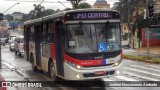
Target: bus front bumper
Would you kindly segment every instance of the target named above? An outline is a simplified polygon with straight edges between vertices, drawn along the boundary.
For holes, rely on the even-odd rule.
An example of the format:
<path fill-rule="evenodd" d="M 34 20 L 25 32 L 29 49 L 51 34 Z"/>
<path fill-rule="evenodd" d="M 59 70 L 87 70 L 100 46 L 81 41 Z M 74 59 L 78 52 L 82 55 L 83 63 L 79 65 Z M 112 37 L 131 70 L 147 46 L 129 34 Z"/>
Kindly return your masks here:
<path fill-rule="evenodd" d="M 95 69 L 95 67 L 92 69 L 88 69 L 78 70 L 70 66 L 66 63 L 64 63 L 64 71 L 65 75 L 64 73 L 64 78 L 68 80 L 85 80 L 89 79 L 87 80 L 92 79 L 98 79 L 108 77 L 111 75 L 115 75 L 116 74 L 115 71 L 121 66 L 122 62 L 117 66 L 112 66 L 104 67 L 106 66 L 100 67 L 99 67 Z M 101 72 L 99 73 L 104 72 L 105 72 L 105 74 L 99 75 L 94 74 L 97 72 Z"/>

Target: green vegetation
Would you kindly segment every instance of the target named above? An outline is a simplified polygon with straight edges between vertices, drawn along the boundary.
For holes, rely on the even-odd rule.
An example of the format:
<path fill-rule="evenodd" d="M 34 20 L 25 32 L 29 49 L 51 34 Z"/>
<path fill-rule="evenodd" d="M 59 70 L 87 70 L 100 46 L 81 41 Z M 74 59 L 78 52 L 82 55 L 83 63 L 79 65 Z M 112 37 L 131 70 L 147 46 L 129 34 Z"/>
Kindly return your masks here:
<path fill-rule="evenodd" d="M 160 63 L 160 58 L 156 58 L 144 56 L 140 56 L 130 55 L 123 55 L 124 60 L 125 59 L 129 59 L 139 61 L 141 61 L 153 63 Z"/>
<path fill-rule="evenodd" d="M 146 4 L 147 4 L 146 0 L 118 0 L 121 1 L 116 3 L 117 5 L 116 11 L 117 10 L 118 10 L 121 16 L 121 22 L 124 23 L 128 23 L 129 25 L 130 30 L 131 29 L 133 35 L 136 29 L 137 27 L 139 31 L 138 34 L 138 38 L 142 39 L 141 38 L 141 32 L 142 28 L 148 26 L 148 23 L 147 25 L 146 21 L 143 20 L 144 16 L 144 9 L 146 8 Z M 154 2 L 154 0 L 148 0 L 149 2 L 149 4 L 153 4 Z M 130 24 L 133 23 L 133 25 Z"/>
<path fill-rule="evenodd" d="M 45 9 L 45 7 L 39 4 L 40 5 L 33 4 L 34 9 L 29 12 L 29 16 L 31 16 L 28 18 L 32 19 L 36 19 L 44 16 L 50 15 L 56 13 L 60 11 L 59 9 L 55 10 L 51 9 Z M 75 9 L 89 8 L 92 6 L 90 4 L 86 3 L 80 3 L 81 0 L 73 0 L 75 1 L 70 1 L 72 5 L 72 8 L 66 8 L 65 11 Z"/>
<path fill-rule="evenodd" d="M 45 9 L 45 7 L 43 6 L 34 4 L 33 7 L 34 5 L 34 9 L 29 12 L 29 15 L 31 19 L 34 19 L 38 18 L 49 15 L 56 13 L 57 11 L 50 9 Z"/>
<path fill-rule="evenodd" d="M 73 10 L 74 9 L 78 9 L 89 8 L 91 7 L 91 5 L 85 2 L 83 3 L 81 3 L 79 2 L 83 0 L 73 0 L 71 1 L 70 1 L 72 5 Z"/>

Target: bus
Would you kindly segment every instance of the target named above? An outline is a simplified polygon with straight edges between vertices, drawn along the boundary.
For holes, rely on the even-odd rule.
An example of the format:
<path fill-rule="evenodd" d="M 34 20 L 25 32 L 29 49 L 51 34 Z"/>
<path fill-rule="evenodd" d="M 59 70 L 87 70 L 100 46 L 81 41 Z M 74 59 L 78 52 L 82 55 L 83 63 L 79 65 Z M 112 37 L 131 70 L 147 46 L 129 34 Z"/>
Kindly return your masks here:
<path fill-rule="evenodd" d="M 66 80 L 85 80 L 98 79 L 110 76 L 116 74 L 116 70 L 120 67 L 122 60 L 121 36 L 120 23 L 120 16 L 118 12 L 113 10 L 97 9 L 80 9 L 76 10 L 73 10 L 60 12 L 52 15 L 47 16 L 33 20 L 26 21 L 24 27 L 24 41 L 25 57 L 31 64 L 33 71 L 40 70 L 46 72 L 48 72 L 52 80 L 56 80 L 56 76 L 62 78 Z"/>

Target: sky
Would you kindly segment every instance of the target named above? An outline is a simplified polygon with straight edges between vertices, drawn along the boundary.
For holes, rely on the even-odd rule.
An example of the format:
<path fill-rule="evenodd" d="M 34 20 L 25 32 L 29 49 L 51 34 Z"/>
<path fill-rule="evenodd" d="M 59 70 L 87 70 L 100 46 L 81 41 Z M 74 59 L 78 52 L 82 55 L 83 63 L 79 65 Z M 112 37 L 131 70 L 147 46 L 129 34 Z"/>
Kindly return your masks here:
<path fill-rule="evenodd" d="M 28 12 L 34 9 L 33 4 L 38 4 L 42 1 L 44 0 L 1 0 L 0 1 L 0 13 L 9 14 L 10 14 L 16 11 L 17 12 L 27 13 L 25 14 L 30 13 Z M 45 0 L 44 1 L 41 5 L 45 7 L 45 9 L 52 9 L 57 10 L 55 9 L 60 9 L 62 10 L 66 8 L 64 7 L 72 8 L 71 7 L 71 5 L 69 1 L 65 0 Z M 111 3 L 111 7 L 112 7 L 114 2 L 118 2 L 120 0 L 106 0 L 110 5 Z M 96 0 L 83 0 L 83 2 L 86 2 L 92 5 L 93 5 Z M 59 1 L 65 5 L 65 7 L 63 5 L 57 2 Z M 16 3 L 21 3 L 16 5 L 15 5 Z M 13 6 L 14 5 L 16 6 Z M 13 8 L 10 8 L 11 7 Z"/>

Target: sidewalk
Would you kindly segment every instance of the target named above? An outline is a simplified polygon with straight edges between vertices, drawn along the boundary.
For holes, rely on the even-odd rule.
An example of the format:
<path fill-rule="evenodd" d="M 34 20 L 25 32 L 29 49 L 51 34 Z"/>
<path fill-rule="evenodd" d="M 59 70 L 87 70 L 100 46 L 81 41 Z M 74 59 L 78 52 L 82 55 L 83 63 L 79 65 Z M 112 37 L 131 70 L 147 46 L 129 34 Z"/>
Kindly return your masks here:
<path fill-rule="evenodd" d="M 4 81 L 8 82 L 9 81 L 24 81 L 24 79 L 18 74 L 13 70 L 11 69 L 13 68 L 10 68 L 6 65 L 2 63 L 2 68 L 0 70 L 0 81 Z M 1 85 L 0 90 L 17 90 L 16 87 L 9 87 L 5 88 L 5 86 L 2 87 L 2 83 L 2 82 L 0 84 L 1 84 L 0 87 Z M 3 84 L 3 86 L 4 85 L 6 84 Z M 8 85 L 8 84 L 7 83 L 7 85 Z"/>
<path fill-rule="evenodd" d="M 147 56 L 147 48 L 141 48 L 137 49 L 124 49 L 123 52 L 125 54 L 134 55 L 143 56 Z M 150 53 L 149 54 L 150 57 L 160 58 L 160 47 L 150 47 L 149 50 Z"/>

